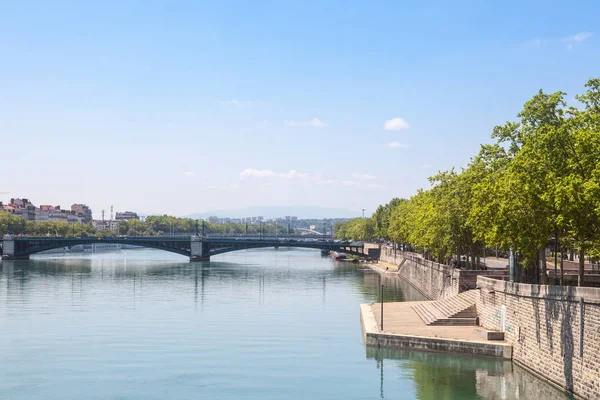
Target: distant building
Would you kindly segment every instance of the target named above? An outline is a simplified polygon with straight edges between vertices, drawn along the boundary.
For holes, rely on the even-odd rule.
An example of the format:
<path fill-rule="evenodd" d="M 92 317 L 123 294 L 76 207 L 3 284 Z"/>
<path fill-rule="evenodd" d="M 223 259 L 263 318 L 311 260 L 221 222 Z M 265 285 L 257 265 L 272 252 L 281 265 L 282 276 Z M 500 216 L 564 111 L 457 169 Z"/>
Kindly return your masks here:
<path fill-rule="evenodd" d="M 121 220 L 126 221 L 132 219 L 139 219 L 139 218 L 136 212 L 128 211 L 124 211 L 126 212 L 117 212 L 116 215 L 115 219 L 118 221 Z"/>
<path fill-rule="evenodd" d="M 3 210 L 22 217 L 28 220 L 35 220 L 36 207 L 26 198 L 11 198 L 10 202 L 7 206 L 3 206 Z"/>
<path fill-rule="evenodd" d="M 71 207 L 71 211 L 75 213 L 83 222 L 84 223 L 89 223 L 92 219 L 92 211 L 87 205 L 83 204 L 73 204 Z"/>
<path fill-rule="evenodd" d="M 15 207 L 25 208 L 29 205 L 33 205 L 32 204 L 29 200 L 30 199 L 22 198 L 11 198 L 10 202 L 10 206 L 11 205 Z"/>
<path fill-rule="evenodd" d="M 214 224 L 218 224 L 220 221 L 218 217 L 216 216 L 209 216 L 207 220 L 208 220 L 209 223 Z"/>
<path fill-rule="evenodd" d="M 35 221 L 59 221 L 66 222 L 70 224 L 75 223 L 81 224 L 85 219 L 74 211 L 64 210 L 58 205 L 54 206 L 50 205 L 40 205 L 40 207 L 36 208 L 35 217 Z"/>
<path fill-rule="evenodd" d="M 98 232 L 107 230 L 116 231 L 117 229 L 117 221 L 115 220 L 108 220 L 104 221 L 100 220 L 92 220 L 92 224 L 93 226 Z"/>

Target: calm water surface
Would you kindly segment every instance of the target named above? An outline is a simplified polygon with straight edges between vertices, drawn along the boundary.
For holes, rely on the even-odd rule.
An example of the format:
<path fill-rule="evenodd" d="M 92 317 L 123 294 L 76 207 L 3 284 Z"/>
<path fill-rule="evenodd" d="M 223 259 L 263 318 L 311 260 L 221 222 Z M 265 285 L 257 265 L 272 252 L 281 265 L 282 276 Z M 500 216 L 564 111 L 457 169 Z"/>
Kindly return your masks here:
<path fill-rule="evenodd" d="M 530 398 L 565 399 L 562 394 L 509 363 L 485 359 L 427 353 L 364 348 L 359 321 L 359 303 L 378 301 L 378 274 L 360 272 L 354 264 L 337 264 L 313 250 L 248 250 L 216 256 L 212 263 L 191 263 L 182 257 L 159 251 L 142 249 L 89 255 L 36 257 L 29 261 L 3 261 L 0 266 L 0 399 L 379 399 L 525 399 Z M 385 301 L 411 300 L 416 295 L 401 283 L 386 279 Z"/>

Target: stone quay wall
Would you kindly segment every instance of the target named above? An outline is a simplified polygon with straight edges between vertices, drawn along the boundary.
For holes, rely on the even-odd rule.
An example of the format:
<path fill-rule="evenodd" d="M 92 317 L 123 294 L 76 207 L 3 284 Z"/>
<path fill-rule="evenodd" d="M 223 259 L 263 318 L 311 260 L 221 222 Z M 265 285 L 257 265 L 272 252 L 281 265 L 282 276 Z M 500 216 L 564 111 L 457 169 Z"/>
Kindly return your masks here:
<path fill-rule="evenodd" d="M 380 261 L 399 266 L 398 275 L 410 284 L 429 300 L 435 300 L 456 295 L 464 291 L 477 288 L 477 277 L 482 275 L 495 277 L 501 279 L 507 275 L 507 271 L 487 270 L 467 270 L 457 269 L 450 266 L 426 260 L 421 257 L 416 253 L 396 251 L 389 247 L 381 246 Z M 370 247 L 378 247 L 371 244 Z"/>
<path fill-rule="evenodd" d="M 567 287 L 513 283 L 479 276 L 476 283 L 480 289 L 477 307 L 481 325 L 486 329 L 504 331 L 506 341 L 513 346 L 513 360 L 523 366 L 560 387 L 586 399 L 600 399 L 600 317 L 600 288 L 590 288 Z"/>

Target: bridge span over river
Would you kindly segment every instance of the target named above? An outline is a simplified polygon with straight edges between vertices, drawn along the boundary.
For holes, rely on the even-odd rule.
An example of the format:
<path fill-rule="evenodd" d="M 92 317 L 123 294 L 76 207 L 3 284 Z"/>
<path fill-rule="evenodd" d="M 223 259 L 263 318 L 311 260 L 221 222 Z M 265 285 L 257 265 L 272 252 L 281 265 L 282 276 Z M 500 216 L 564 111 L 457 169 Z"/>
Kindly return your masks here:
<path fill-rule="evenodd" d="M 29 259 L 30 255 L 53 249 L 96 243 L 109 243 L 153 248 L 175 253 L 189 257 L 191 261 L 210 261 L 211 256 L 244 249 L 289 247 L 310 248 L 331 251 L 343 252 L 354 255 L 365 256 L 363 242 L 336 241 L 322 236 L 316 238 L 294 237 L 264 237 L 248 236 L 244 237 L 218 236 L 205 237 L 196 235 L 188 236 L 146 236 L 128 237 L 124 236 L 114 237 L 35 237 L 4 235 L 1 241 L 1 254 L 3 259 Z"/>

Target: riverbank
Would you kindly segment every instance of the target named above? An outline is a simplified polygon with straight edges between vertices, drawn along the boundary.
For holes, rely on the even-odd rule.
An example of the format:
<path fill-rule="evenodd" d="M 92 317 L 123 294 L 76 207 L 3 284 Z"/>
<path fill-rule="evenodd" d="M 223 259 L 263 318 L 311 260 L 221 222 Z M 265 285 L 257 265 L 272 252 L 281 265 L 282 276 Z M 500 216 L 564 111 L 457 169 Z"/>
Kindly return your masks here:
<path fill-rule="evenodd" d="M 455 296 L 470 293 L 480 329 L 504 333 L 503 345 L 511 347 L 512 360 L 552 384 L 579 397 L 592 399 L 600 398 L 600 380 L 598 376 L 600 361 L 597 356 L 600 349 L 600 289 L 525 284 L 508 282 L 502 279 L 502 271 L 462 271 L 440 264 L 421 261 L 408 256 L 404 259 L 394 256 L 394 260 L 399 266 L 394 273 L 388 264 L 371 265 L 372 270 L 378 273 L 387 280 L 395 278 L 405 281 L 429 299 L 444 302 Z M 474 350 L 467 345 L 471 343 L 468 329 L 478 329 L 474 326 L 451 334 L 448 327 L 431 327 L 423 322 L 410 306 L 402 306 L 384 302 L 384 330 L 380 331 L 378 324 L 379 305 L 361 305 L 361 317 L 366 345 L 400 347 L 436 351 L 459 352 L 465 354 L 482 355 L 480 349 Z"/>
<path fill-rule="evenodd" d="M 388 347 L 400 347 L 430 351 L 455 353 L 508 359 L 512 359 L 512 347 L 503 341 L 494 341 L 484 340 L 477 331 L 479 326 L 443 326 L 427 325 L 417 313 L 413 307 L 433 303 L 429 301 L 422 301 L 420 302 L 402 302 L 384 303 L 384 320 L 383 331 L 381 327 L 381 303 L 361 304 L 360 309 L 364 343 L 370 345 Z M 401 279 L 398 273 L 399 266 L 389 263 L 380 261 L 376 263 L 367 265 L 372 270 L 387 277 L 395 277 Z"/>
<path fill-rule="evenodd" d="M 399 347 L 418 350 L 453 353 L 509 359 L 512 357 L 512 347 L 502 341 L 483 341 L 476 331 L 476 327 L 470 326 L 427 326 L 414 311 L 411 306 L 427 302 L 403 302 L 401 303 L 384 303 L 384 329 L 381 331 L 381 304 L 360 304 L 361 322 L 365 344 L 369 346 L 394 347 Z"/>

